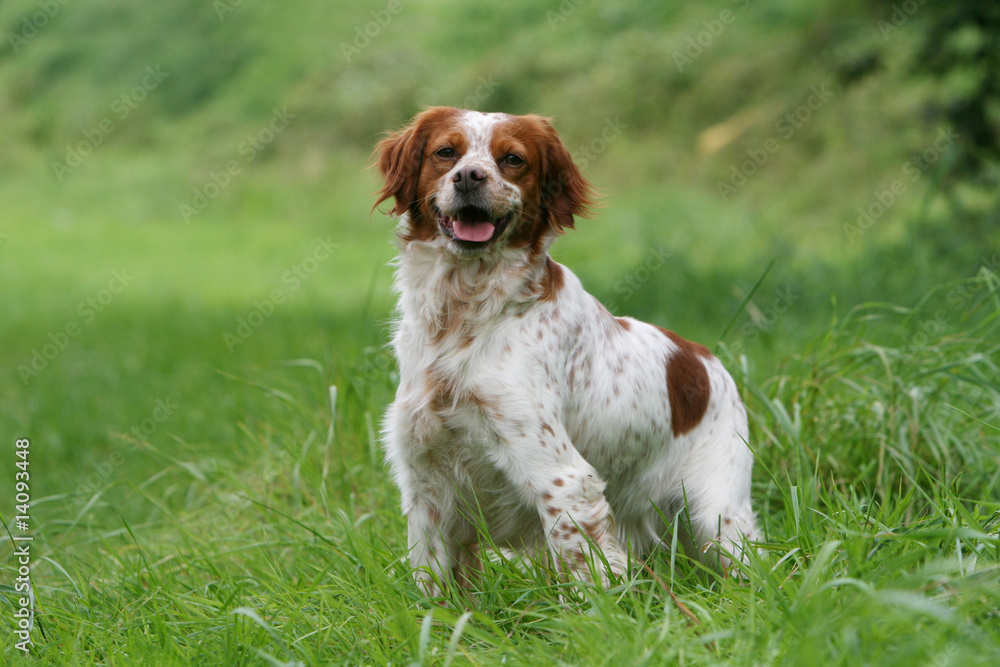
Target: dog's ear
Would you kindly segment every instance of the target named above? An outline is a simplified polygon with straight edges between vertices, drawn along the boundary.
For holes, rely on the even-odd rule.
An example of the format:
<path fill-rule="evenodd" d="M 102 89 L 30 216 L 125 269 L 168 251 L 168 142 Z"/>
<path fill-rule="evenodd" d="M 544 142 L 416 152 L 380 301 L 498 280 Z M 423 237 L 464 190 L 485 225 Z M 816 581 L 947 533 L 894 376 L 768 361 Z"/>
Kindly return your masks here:
<path fill-rule="evenodd" d="M 542 205 L 548 215 L 548 221 L 554 231 L 559 232 L 567 228 L 574 228 L 574 215 L 587 215 L 596 204 L 598 193 L 585 178 L 573 161 L 569 152 L 548 119 L 541 118 L 543 137 L 542 141 L 541 190 Z"/>
<path fill-rule="evenodd" d="M 375 149 L 377 156 L 376 165 L 385 182 L 372 209 L 387 199 L 394 198 L 394 207 L 388 212 L 393 215 L 402 215 L 416 198 L 416 193 L 423 153 L 423 146 L 419 143 L 415 126 L 411 126 L 392 134 L 378 143 Z"/>
<path fill-rule="evenodd" d="M 375 164 L 386 182 L 379 192 L 373 209 L 388 198 L 394 198 L 394 207 L 388 212 L 392 215 L 401 215 L 416 201 L 419 177 L 428 138 L 434 128 L 454 114 L 457 110 L 446 107 L 431 107 L 418 114 L 407 127 L 390 135 L 378 143 L 373 152 L 376 156 Z"/>
<path fill-rule="evenodd" d="M 424 147 L 419 144 L 415 125 L 410 126 L 388 136 L 375 146 L 376 160 L 375 164 L 385 181 L 372 209 L 391 197 L 395 197 L 395 205 L 388 211 L 392 215 L 402 215 L 410 206 L 417 197 L 417 180 L 420 176 L 420 164 L 423 160 Z"/>

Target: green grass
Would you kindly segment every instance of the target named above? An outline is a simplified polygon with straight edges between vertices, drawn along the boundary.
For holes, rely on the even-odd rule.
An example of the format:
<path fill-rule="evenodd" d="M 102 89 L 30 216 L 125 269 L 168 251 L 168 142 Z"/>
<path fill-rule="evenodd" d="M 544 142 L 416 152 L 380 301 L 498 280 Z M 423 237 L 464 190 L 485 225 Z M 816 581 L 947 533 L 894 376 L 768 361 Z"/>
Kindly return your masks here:
<path fill-rule="evenodd" d="M 286 364 L 279 359 L 237 371 L 191 373 L 202 406 L 173 395 L 179 408 L 154 430 L 137 438 L 121 432 L 61 470 L 51 462 L 49 434 L 33 432 L 33 464 L 39 472 L 32 519 L 37 525 L 34 576 L 40 613 L 34 655 L 47 664 L 259 664 L 266 661 L 312 664 L 499 664 L 857 664 L 992 664 L 999 657 L 1000 549 L 998 349 L 1000 308 L 997 278 L 985 275 L 957 286 L 976 296 L 953 314 L 959 325 L 920 341 L 899 340 L 899 325 L 925 318 L 943 305 L 932 298 L 918 311 L 874 305 L 855 310 L 763 384 L 742 375 L 759 463 L 754 493 L 766 538 L 742 580 L 717 578 L 679 555 L 661 554 L 606 593 L 565 589 L 547 573 L 501 559 L 490 561 L 478 591 L 443 608 L 421 596 L 405 563 L 405 528 L 370 429 L 391 389 L 389 374 L 336 366 L 355 355 Z M 174 328 L 173 355 L 190 362 L 198 343 Z M 287 333 L 310 318 L 284 312 L 275 326 Z M 132 399 L 152 412 L 153 388 Z M 71 406 L 79 391 L 46 394 Z M 339 387 L 335 413 L 325 388 L 331 382 Z M 157 381 L 182 387 L 186 380 L 166 374 Z M 230 427 L 199 434 L 202 425 L 222 422 Z M 67 381 L 71 373 L 56 366 L 48 374 Z M 67 417 L 65 426 L 86 422 L 81 415 Z M 97 416 L 108 407 L 104 400 L 91 407 Z M 279 341 L 264 341 L 274 353 Z"/>
<path fill-rule="evenodd" d="M 555 28 L 538 5 L 516 1 L 495 9 L 413 1 L 349 64 L 340 50 L 371 17 L 370 8 L 348 3 L 241 3 L 221 20 L 209 2 L 146 6 L 110 2 L 68 3 L 19 51 L 0 43 L 0 104 L 7 130 L 0 138 L 0 435 L 0 518 L 14 515 L 15 438 L 30 437 L 32 572 L 38 610 L 29 657 L 14 648 L 16 557 L 7 541 L 0 548 L 0 649 L 9 664 L 652 664 L 995 664 L 1000 662 L 1000 309 L 996 211 L 971 187 L 941 196 L 949 154 L 942 155 L 870 229 L 852 242 L 843 231 L 937 134 L 933 84 L 903 76 L 922 16 L 893 34 L 881 68 L 849 86 L 836 73 L 883 44 L 867 4 L 788 0 L 752 5 L 683 72 L 671 57 L 732 1 L 660 9 L 648 3 L 582 4 Z M 551 114 L 573 153 L 589 145 L 614 118 L 626 126 L 585 169 L 605 195 L 604 206 L 553 250 L 606 304 L 710 344 L 736 376 L 751 414 L 751 443 L 757 455 L 753 496 L 765 537 L 742 579 L 722 579 L 678 553 L 661 552 L 606 592 L 569 588 L 542 565 L 493 556 L 475 593 L 440 603 L 422 597 L 406 565 L 405 524 L 375 436 L 396 379 L 385 345 L 392 305 L 390 222 L 369 210 L 378 182 L 367 166 L 372 143 L 426 103 L 459 104 L 471 98 L 479 108 Z M 726 202 L 716 184 L 777 133 L 776 124 L 831 77 L 832 97 Z M 61 182 L 50 165 L 109 116 L 116 128 Z M 187 224 L 178 211 L 232 159 L 241 172 Z M 171 74 L 123 119 L 110 106 L 139 83 L 151 63 Z M 250 160 L 238 148 L 285 106 L 296 117 Z M 34 0 L 0 6 L 4 36 L 40 7 Z M 31 359 L 63 334 L 66 347 L 29 373 Z M 738 125 L 741 129 L 710 151 L 704 138 Z M 112 282 L 114 270 L 130 276 L 121 290 Z"/>

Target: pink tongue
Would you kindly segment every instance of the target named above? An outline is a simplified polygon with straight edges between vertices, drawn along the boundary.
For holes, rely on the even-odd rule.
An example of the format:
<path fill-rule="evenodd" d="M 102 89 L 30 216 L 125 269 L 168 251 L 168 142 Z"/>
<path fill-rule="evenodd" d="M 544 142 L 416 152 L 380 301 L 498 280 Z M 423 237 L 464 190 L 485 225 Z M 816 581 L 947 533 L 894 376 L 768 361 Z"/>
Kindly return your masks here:
<path fill-rule="evenodd" d="M 495 230 L 494 225 L 489 222 L 464 222 L 457 219 L 453 221 L 453 229 L 454 237 L 462 241 L 477 242 L 484 242 L 491 239 Z"/>

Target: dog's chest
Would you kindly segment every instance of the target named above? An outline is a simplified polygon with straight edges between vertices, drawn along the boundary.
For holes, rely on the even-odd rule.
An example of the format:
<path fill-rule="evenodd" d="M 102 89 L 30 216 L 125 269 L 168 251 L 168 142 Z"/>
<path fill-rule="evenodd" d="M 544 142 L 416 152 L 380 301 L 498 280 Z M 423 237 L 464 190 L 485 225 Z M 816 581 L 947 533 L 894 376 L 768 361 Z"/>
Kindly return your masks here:
<path fill-rule="evenodd" d="M 441 356 L 422 355 L 423 388 L 420 393 L 415 424 L 429 424 L 427 431 L 414 441 L 415 450 L 407 453 L 439 496 L 453 498 L 448 505 L 453 511 L 442 518 L 442 529 L 460 541 L 474 539 L 473 525 L 482 521 L 497 544 L 514 544 L 537 531 L 539 524 L 536 508 L 525 499 L 524 490 L 511 477 L 509 468 L 501 459 L 515 445 L 513 435 L 524 432 L 518 406 L 511 403 L 508 391 L 515 386 L 516 373 L 509 373 L 517 356 L 502 351 L 477 349 L 472 345 L 458 353 Z M 495 360 L 495 364 L 481 362 L 484 357 Z"/>
<path fill-rule="evenodd" d="M 529 370 L 532 363 L 522 341 L 518 341 L 516 327 L 505 324 L 491 328 L 474 330 L 459 326 L 454 332 L 441 334 L 424 327 L 404 327 L 396 339 L 396 354 L 400 364 L 401 384 L 407 399 L 433 415 L 451 439 L 462 437 L 486 445 L 497 421 L 505 421 L 524 409 L 516 395 L 538 380 L 538 370 Z"/>
<path fill-rule="evenodd" d="M 398 402 L 421 414 L 423 422 L 437 424 L 439 432 L 425 438 L 429 447 L 435 443 L 466 443 L 473 449 L 487 448 L 497 444 L 500 435 L 497 431 L 516 423 L 538 406 L 532 397 L 537 395 L 537 385 L 545 381 L 547 363 L 539 363 L 537 353 L 528 343 L 527 327 L 520 327 L 518 318 L 505 318 L 487 327 L 469 328 L 459 327 L 451 332 L 439 332 L 421 323 L 403 321 L 393 342 L 400 369 L 400 389 L 397 395 Z"/>

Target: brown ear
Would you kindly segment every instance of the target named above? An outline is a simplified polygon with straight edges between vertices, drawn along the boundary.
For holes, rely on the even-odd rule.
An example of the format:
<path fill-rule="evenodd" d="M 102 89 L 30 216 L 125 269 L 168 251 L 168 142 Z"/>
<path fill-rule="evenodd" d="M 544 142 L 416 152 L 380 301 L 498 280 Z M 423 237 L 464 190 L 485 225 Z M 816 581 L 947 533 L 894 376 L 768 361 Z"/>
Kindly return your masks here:
<path fill-rule="evenodd" d="M 395 203 L 389 213 L 393 215 L 401 215 L 416 198 L 416 192 L 423 150 L 423 146 L 417 145 L 415 128 L 411 126 L 393 134 L 379 142 L 376 146 L 377 160 L 376 165 L 385 181 L 384 185 L 380 190 L 372 210 L 388 198 L 395 197 Z"/>
<path fill-rule="evenodd" d="M 541 173 L 541 188 L 542 206 L 547 211 L 549 223 L 555 231 L 559 232 L 567 228 L 574 228 L 574 215 L 587 215 L 590 209 L 595 206 L 598 193 L 589 183 L 574 163 L 570 154 L 549 121 L 542 118 L 546 136 Z"/>
<path fill-rule="evenodd" d="M 455 109 L 444 107 L 431 107 L 417 115 L 407 127 L 390 135 L 378 143 L 373 152 L 377 154 L 376 164 L 385 182 L 372 209 L 390 197 L 394 198 L 395 203 L 389 214 L 400 215 L 408 210 L 411 205 L 417 198 L 417 188 L 423 156 L 428 138 L 433 127 L 446 118 L 456 113 Z"/>

